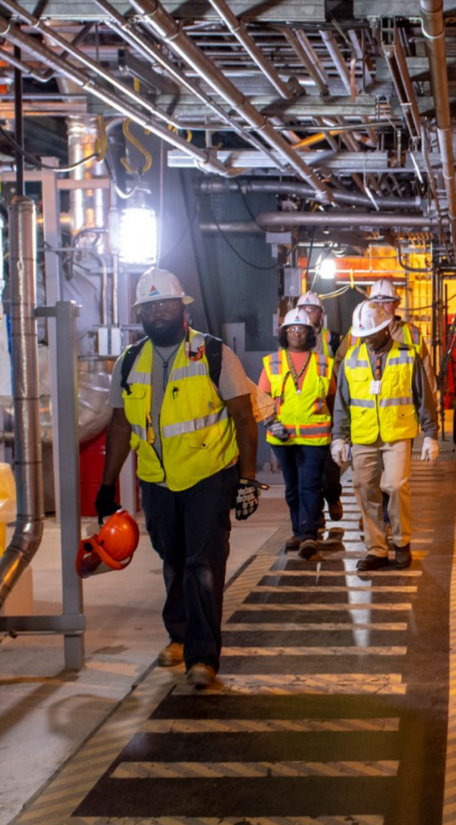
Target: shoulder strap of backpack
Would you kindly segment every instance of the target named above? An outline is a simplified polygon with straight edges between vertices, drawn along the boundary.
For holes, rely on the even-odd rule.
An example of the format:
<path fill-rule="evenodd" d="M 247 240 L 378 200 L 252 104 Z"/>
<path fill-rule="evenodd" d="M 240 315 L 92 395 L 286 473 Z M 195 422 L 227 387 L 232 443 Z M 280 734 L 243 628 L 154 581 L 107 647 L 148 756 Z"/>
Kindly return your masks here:
<path fill-rule="evenodd" d="M 135 361 L 142 348 L 148 339 L 147 335 L 134 344 L 128 347 L 123 357 L 121 367 L 121 388 L 125 390 L 129 396 L 131 393 L 128 378 Z"/>
<path fill-rule="evenodd" d="M 219 382 L 222 364 L 222 340 L 209 334 L 205 334 L 205 352 L 209 367 L 209 374 L 212 381 L 217 388 L 219 386 Z"/>

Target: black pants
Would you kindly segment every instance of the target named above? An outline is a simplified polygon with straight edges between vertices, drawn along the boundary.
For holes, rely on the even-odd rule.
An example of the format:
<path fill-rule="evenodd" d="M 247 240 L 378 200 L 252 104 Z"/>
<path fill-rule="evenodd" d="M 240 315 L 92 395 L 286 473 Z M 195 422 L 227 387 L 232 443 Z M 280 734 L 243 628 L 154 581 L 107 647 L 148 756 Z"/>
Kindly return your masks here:
<path fill-rule="evenodd" d="M 324 499 L 329 503 L 334 504 L 338 502 L 342 493 L 342 486 L 340 482 L 341 471 L 339 466 L 333 460 L 329 451 L 328 452 L 322 477 L 322 490 Z"/>
<path fill-rule="evenodd" d="M 163 613 L 163 620 L 171 641 L 184 642 L 184 656 L 187 669 L 197 662 L 204 662 L 218 670 L 221 645 L 221 624 L 226 565 L 229 550 L 230 512 L 238 479 L 238 471 L 235 466 L 219 472 L 181 492 L 173 492 L 156 484 L 140 481 L 141 501 L 146 519 L 146 526 L 153 546 L 163 561 L 163 574 L 167 593 Z"/>

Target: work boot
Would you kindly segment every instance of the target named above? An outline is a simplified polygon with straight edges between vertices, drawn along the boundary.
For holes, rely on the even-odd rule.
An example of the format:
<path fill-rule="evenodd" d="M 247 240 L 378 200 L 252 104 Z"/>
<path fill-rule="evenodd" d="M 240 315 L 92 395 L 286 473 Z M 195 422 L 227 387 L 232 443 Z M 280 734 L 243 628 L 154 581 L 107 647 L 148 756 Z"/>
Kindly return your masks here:
<path fill-rule="evenodd" d="M 388 556 L 380 556 L 369 554 L 363 559 L 359 560 L 356 566 L 356 569 L 361 572 L 368 572 L 380 569 L 388 566 Z"/>
<path fill-rule="evenodd" d="M 174 642 L 170 642 L 158 655 L 157 663 L 159 667 L 171 667 L 182 663 L 184 659 L 184 646 L 182 643 Z"/>
<path fill-rule="evenodd" d="M 330 518 L 334 521 L 338 521 L 342 519 L 344 514 L 342 502 L 339 498 L 336 502 L 328 502 L 328 509 Z"/>
<path fill-rule="evenodd" d="M 410 566 L 412 561 L 412 557 L 410 549 L 410 543 L 402 547 L 394 546 L 395 552 L 395 557 L 396 567 L 400 569 L 406 568 Z"/>
<path fill-rule="evenodd" d="M 298 553 L 299 556 L 304 559 L 309 559 L 317 552 L 318 548 L 318 544 L 316 540 L 311 538 L 307 538 L 301 542 Z"/>
<path fill-rule="evenodd" d="M 203 687 L 208 686 L 214 683 L 216 675 L 215 669 L 211 666 L 205 663 L 198 662 L 192 665 L 187 672 L 187 681 L 191 684 L 197 687 Z"/>
<path fill-rule="evenodd" d="M 299 536 L 294 535 L 287 539 L 285 543 L 285 547 L 286 551 L 295 551 L 299 550 L 301 540 Z"/>

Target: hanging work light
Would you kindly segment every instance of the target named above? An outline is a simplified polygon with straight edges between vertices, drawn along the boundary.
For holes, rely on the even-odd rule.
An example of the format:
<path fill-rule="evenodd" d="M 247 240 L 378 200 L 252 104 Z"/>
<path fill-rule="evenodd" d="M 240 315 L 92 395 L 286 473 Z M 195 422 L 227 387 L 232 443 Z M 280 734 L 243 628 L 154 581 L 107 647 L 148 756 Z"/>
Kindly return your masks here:
<path fill-rule="evenodd" d="M 324 280 L 332 280 L 335 278 L 336 270 L 336 257 L 330 246 L 325 245 L 322 251 L 318 257 L 315 264 L 315 270 L 319 277 Z"/>
<path fill-rule="evenodd" d="M 123 209 L 120 219 L 119 238 L 119 256 L 121 261 L 128 264 L 151 264 L 157 261 L 157 229 L 156 216 L 154 210 L 145 205 L 132 205 Z"/>

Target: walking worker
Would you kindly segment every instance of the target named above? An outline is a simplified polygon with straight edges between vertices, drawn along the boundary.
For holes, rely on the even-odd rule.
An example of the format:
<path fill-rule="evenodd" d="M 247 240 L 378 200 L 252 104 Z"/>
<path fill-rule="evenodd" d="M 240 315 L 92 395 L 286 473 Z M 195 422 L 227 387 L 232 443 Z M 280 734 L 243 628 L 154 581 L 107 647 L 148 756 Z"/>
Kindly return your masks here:
<path fill-rule="evenodd" d="M 390 317 L 389 331 L 393 340 L 415 347 L 422 361 L 431 390 L 436 398 L 437 390 L 436 380 L 429 351 L 425 340 L 418 327 L 411 323 L 403 320 L 397 313 L 401 299 L 392 281 L 387 278 L 381 278 L 372 285 L 370 292 L 370 301 L 380 304 Z M 353 330 L 350 330 L 341 343 L 336 353 L 334 369 L 337 374 L 342 360 L 345 356 L 349 348 L 357 343 Z"/>
<path fill-rule="evenodd" d="M 146 337 L 125 351 L 114 366 L 109 403 L 114 408 L 107 435 L 103 483 L 95 500 L 99 519 L 116 512 L 115 483 L 131 447 L 137 454 L 137 470 L 146 525 L 153 547 L 162 559 L 166 594 L 163 619 L 171 641 L 158 656 L 159 666 L 173 666 L 185 660 L 188 681 L 197 686 L 212 684 L 219 667 L 222 607 L 226 560 L 229 552 L 230 510 L 236 501 L 236 519 L 246 519 L 257 509 L 260 485 L 255 480 L 257 441 L 257 427 L 253 416 L 248 380 L 237 356 L 218 339 L 193 330 L 186 322 L 186 306 L 194 300 L 185 294 L 177 277 L 166 270 L 150 268 L 139 279 L 135 303 Z"/>
<path fill-rule="evenodd" d="M 322 477 L 330 443 L 331 417 L 328 401 L 333 400 L 336 387 L 332 374 L 332 359 L 313 351 L 315 344 L 315 332 L 303 310 L 296 308 L 288 312 L 279 330 L 279 351 L 270 354 L 263 359 L 264 366 L 259 382 L 260 389 L 269 393 L 275 401 L 276 413 L 275 419 L 267 426 L 267 438 L 281 466 L 285 484 L 285 496 L 290 512 L 293 535 L 286 543 L 286 549 L 297 550 L 302 558 L 309 558 L 316 552 L 318 531 L 323 506 Z"/>
<path fill-rule="evenodd" d="M 316 344 L 314 348 L 315 352 L 334 358 L 340 343 L 340 333 L 331 331 L 324 326 L 325 316 L 322 300 L 318 294 L 312 291 L 308 291 L 298 299 L 297 306 L 306 312 L 309 324 L 313 327 L 316 335 Z M 327 503 L 330 518 L 334 521 L 340 521 L 343 517 L 343 506 L 341 501 L 342 487 L 340 480 L 340 469 L 332 459 L 329 451 L 324 470 L 322 483 L 323 489 L 323 496 Z"/>
<path fill-rule="evenodd" d="M 420 358 L 415 347 L 393 340 L 390 330 L 391 317 L 379 303 L 366 300 L 356 307 L 353 314 L 353 333 L 360 341 L 348 351 L 339 371 L 333 422 L 331 454 L 340 467 L 347 461 L 347 443 L 351 442 L 353 486 L 362 514 L 367 555 L 356 564 L 359 571 L 372 571 L 388 565 L 388 549 L 382 510 L 382 491 L 389 495 L 388 508 L 397 568 L 407 568 L 411 563 L 411 498 L 410 485 L 412 441 L 418 433 L 418 423 L 425 435 L 421 456 L 423 460 L 437 460 L 439 449 L 437 438 L 438 427 L 435 402 Z"/>

